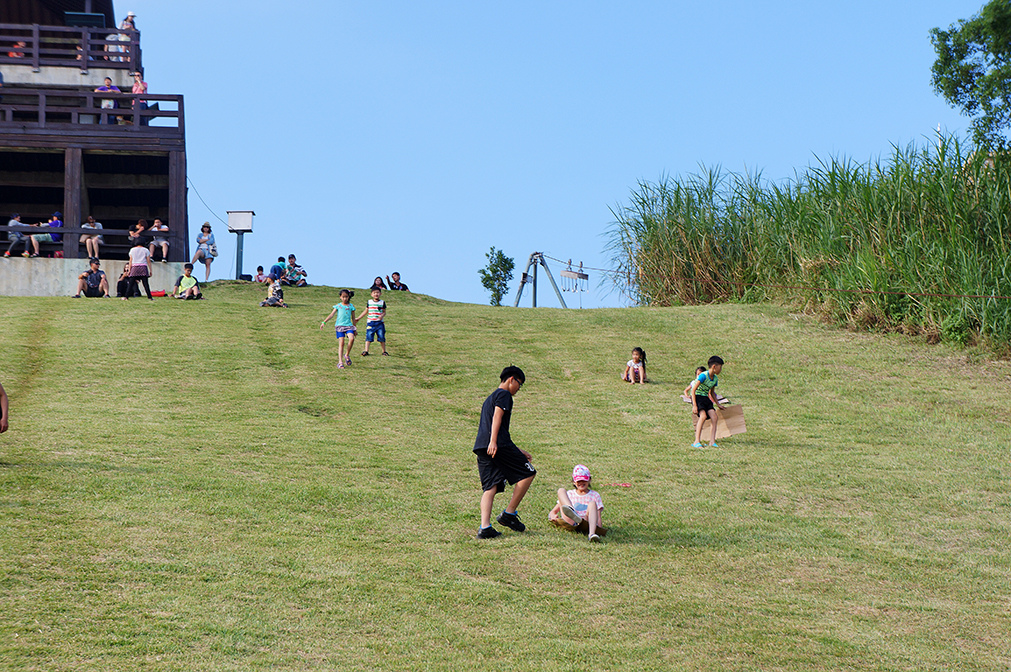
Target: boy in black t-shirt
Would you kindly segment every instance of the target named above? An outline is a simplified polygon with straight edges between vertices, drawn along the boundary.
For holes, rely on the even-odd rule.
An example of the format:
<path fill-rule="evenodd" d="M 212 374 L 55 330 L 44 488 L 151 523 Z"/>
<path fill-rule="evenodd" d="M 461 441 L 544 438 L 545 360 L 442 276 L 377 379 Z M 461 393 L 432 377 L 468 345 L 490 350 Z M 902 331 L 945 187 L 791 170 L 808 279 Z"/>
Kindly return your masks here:
<path fill-rule="evenodd" d="M 519 367 L 509 366 L 501 371 L 499 387 L 483 402 L 478 432 L 474 447 L 483 491 L 480 504 L 481 524 L 477 538 L 492 538 L 502 534 L 490 526 L 495 494 L 504 490 L 506 480 L 514 486 L 509 504 L 497 518 L 498 522 L 516 531 L 522 532 L 526 528 L 515 511 L 529 488 L 536 473 L 530 453 L 517 447 L 510 438 L 509 427 L 514 396 L 525 382 L 525 376 Z"/>

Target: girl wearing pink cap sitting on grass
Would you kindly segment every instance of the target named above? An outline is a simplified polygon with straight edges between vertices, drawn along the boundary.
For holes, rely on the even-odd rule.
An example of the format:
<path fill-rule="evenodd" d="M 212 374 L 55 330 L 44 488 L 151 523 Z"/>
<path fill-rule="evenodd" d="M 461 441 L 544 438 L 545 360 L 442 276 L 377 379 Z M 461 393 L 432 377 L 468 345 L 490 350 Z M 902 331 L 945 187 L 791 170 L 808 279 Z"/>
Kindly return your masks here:
<path fill-rule="evenodd" d="M 601 537 L 606 535 L 607 530 L 600 524 L 603 506 L 599 493 L 590 489 L 591 473 L 586 465 L 578 464 L 573 468 L 572 477 L 575 489 L 567 490 L 563 488 L 558 488 L 558 500 L 555 506 L 549 513 L 549 521 L 563 528 L 587 534 L 589 542 L 599 542 Z"/>

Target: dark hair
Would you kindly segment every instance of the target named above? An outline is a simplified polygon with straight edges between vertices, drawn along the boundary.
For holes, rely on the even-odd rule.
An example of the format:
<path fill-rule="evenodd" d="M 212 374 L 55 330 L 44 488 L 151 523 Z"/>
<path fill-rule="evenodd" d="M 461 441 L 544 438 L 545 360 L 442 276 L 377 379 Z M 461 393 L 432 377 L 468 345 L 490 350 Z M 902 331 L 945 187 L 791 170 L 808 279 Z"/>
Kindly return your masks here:
<path fill-rule="evenodd" d="M 525 382 L 525 376 L 523 372 L 518 366 L 510 365 L 503 369 L 500 375 L 500 382 L 504 382 L 510 378 L 516 378 L 521 384 Z"/>
<path fill-rule="evenodd" d="M 138 237 L 134 240 L 133 246 L 142 246 L 142 247 L 146 245 L 142 238 Z"/>
<path fill-rule="evenodd" d="M 186 270 L 193 270 L 193 268 L 194 268 L 192 263 L 185 263 L 183 267 L 185 271 Z"/>
<path fill-rule="evenodd" d="M 96 257 L 91 257 L 89 260 L 89 264 L 100 264 L 100 259 Z"/>
<path fill-rule="evenodd" d="M 706 367 L 702 366 L 698 366 L 700 367 L 697 367 L 696 372 L 698 374 L 706 371 L 707 370 Z"/>
<path fill-rule="evenodd" d="M 349 299 L 354 297 L 354 291 L 349 289 L 341 289 L 339 293 L 340 297 L 347 293 L 349 297 Z"/>
<path fill-rule="evenodd" d="M 278 257 L 278 262 L 283 263 L 285 262 L 285 258 L 283 256 L 279 256 L 281 257 Z"/>
<path fill-rule="evenodd" d="M 714 365 L 723 365 L 724 361 L 721 357 L 717 356 L 713 356 L 708 359 L 707 366 L 711 367 Z"/>
<path fill-rule="evenodd" d="M 148 226 L 148 223 L 146 219 L 139 219 L 137 223 L 137 226 L 142 228 L 146 230 Z"/>
<path fill-rule="evenodd" d="M 264 270 L 263 266 L 258 266 L 256 270 L 262 272 Z"/>
<path fill-rule="evenodd" d="M 634 347 L 632 353 L 638 352 L 640 354 L 641 362 L 645 364 L 647 360 L 645 351 L 640 347 Z"/>

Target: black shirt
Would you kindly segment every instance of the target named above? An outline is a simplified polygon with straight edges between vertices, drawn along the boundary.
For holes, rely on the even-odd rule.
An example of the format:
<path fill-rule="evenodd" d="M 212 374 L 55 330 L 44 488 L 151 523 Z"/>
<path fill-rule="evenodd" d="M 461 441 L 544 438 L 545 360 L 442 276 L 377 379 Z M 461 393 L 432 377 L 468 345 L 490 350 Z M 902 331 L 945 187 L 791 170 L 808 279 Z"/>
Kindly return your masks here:
<path fill-rule="evenodd" d="M 498 447 L 507 446 L 515 446 L 510 437 L 509 428 L 513 399 L 512 395 L 507 391 L 498 387 L 492 394 L 487 397 L 482 406 L 478 432 L 474 448 L 475 452 L 487 450 L 491 440 L 492 424 L 496 407 L 502 408 L 504 412 L 496 441 Z"/>

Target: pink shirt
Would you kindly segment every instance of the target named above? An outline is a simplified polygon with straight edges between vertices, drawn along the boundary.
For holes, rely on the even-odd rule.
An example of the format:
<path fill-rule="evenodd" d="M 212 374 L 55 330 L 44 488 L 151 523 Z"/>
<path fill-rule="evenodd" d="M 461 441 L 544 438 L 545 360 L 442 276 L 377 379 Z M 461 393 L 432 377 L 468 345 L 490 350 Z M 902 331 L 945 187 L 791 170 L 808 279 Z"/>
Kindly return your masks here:
<path fill-rule="evenodd" d="M 590 490 L 585 494 L 581 494 L 575 489 L 567 490 L 567 495 L 571 503 L 574 510 L 581 518 L 585 520 L 590 506 L 595 506 L 598 511 L 602 510 L 603 506 L 601 498 L 598 492 Z"/>

